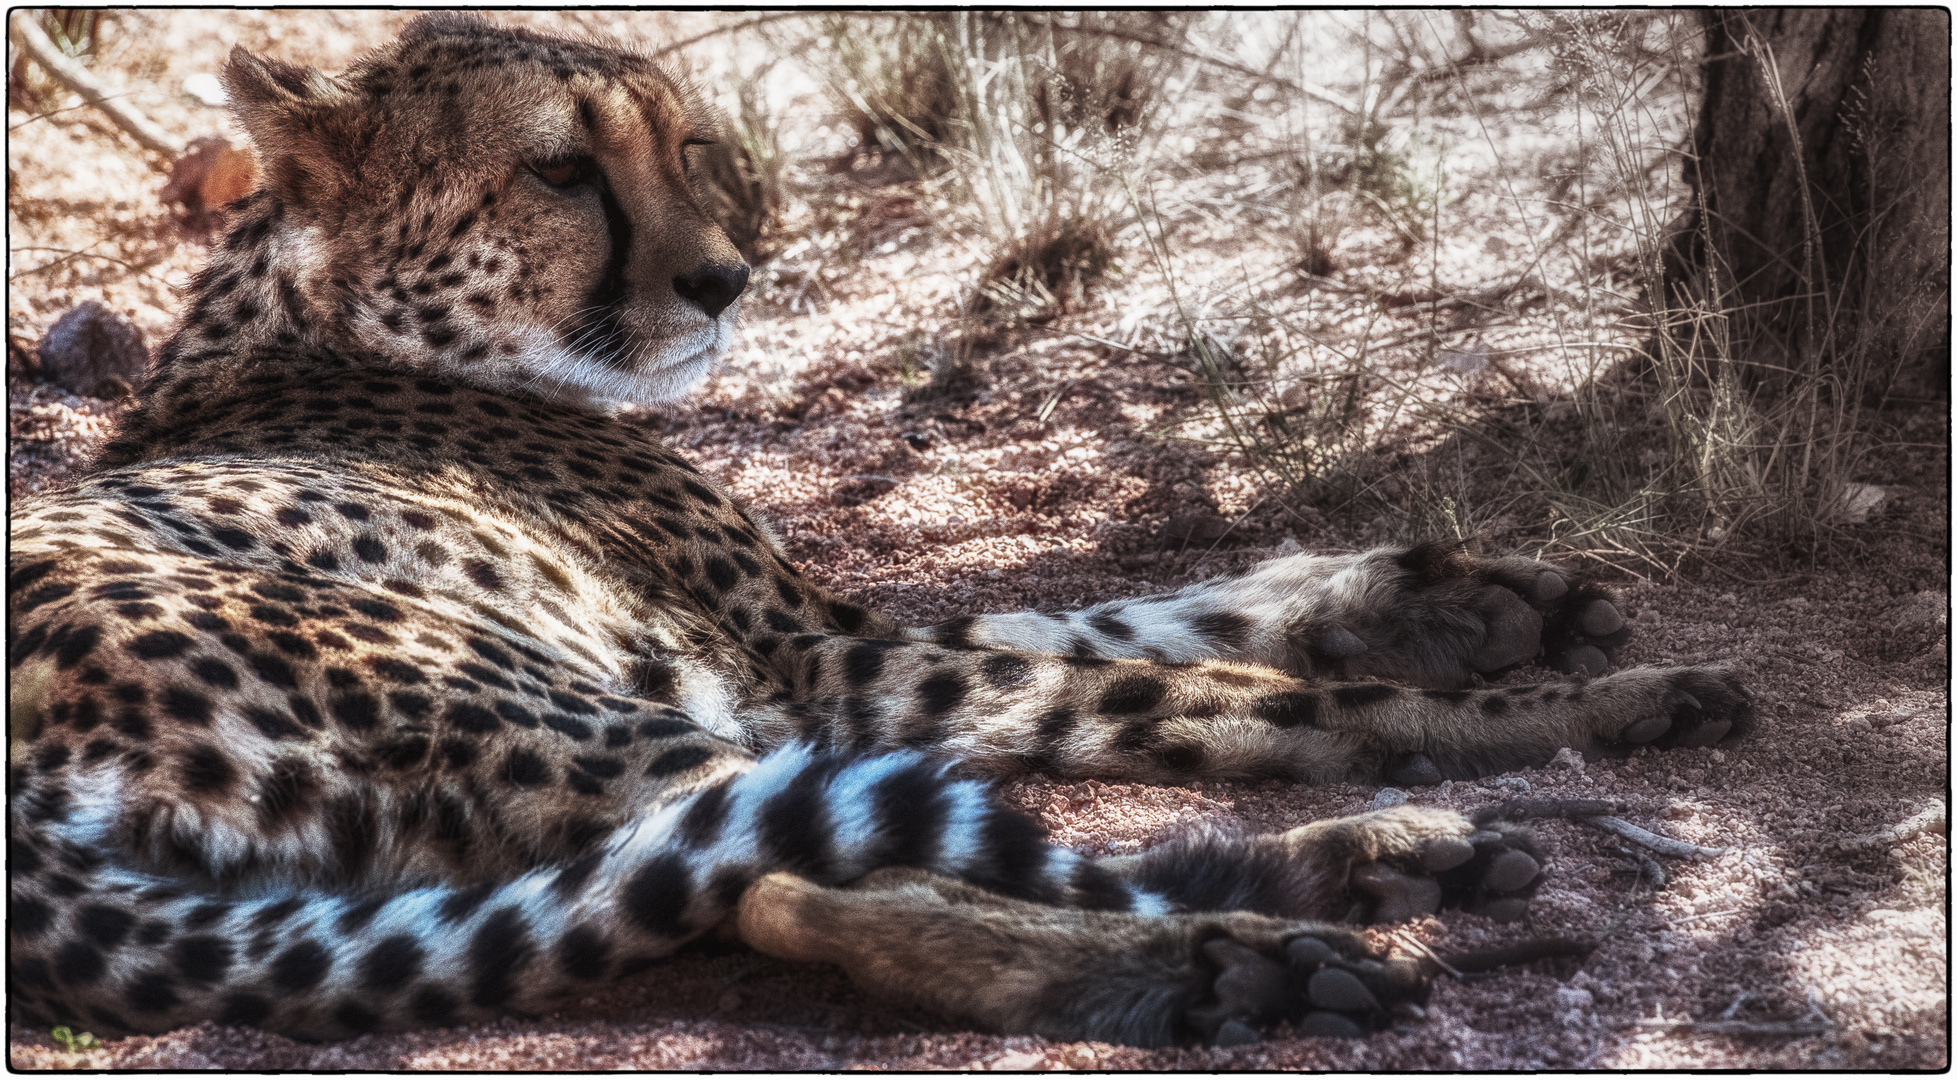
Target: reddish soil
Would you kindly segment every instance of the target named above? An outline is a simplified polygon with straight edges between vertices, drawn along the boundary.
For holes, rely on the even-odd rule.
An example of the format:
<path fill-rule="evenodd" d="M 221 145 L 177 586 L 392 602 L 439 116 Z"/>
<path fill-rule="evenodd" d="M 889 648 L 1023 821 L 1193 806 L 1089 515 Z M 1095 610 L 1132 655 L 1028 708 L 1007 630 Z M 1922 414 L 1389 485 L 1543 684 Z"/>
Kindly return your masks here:
<path fill-rule="evenodd" d="M 1357 1042 L 1288 1037 L 1234 1050 L 1154 1050 L 963 1033 L 942 1019 L 873 1002 L 836 971 L 737 953 L 694 952 L 545 1017 L 317 1045 L 212 1024 L 70 1054 L 41 1031 L 12 1026 L 9 1062 L 17 1069 L 303 1070 L 872 1069 L 1945 1069 L 1949 1063 L 1946 803 L 1949 789 L 1947 414 L 1929 405 L 1883 415 L 1895 438 L 1860 478 L 1888 490 L 1889 502 L 1818 565 L 1789 568 L 1713 559 L 1670 581 L 1621 581 L 1638 632 L 1624 663 L 1732 663 L 1758 694 L 1759 720 L 1752 738 L 1722 747 L 1549 767 L 1411 792 L 1413 802 L 1472 810 L 1518 795 L 1613 797 L 1637 825 L 1725 852 L 1703 861 L 1660 860 L 1669 881 L 1654 891 L 1612 836 L 1569 822 L 1540 824 L 1551 875 L 1523 923 L 1503 926 L 1453 912 L 1405 928 L 1443 953 L 1555 934 L 1598 939 L 1588 961 L 1436 987 L 1425 1022 Z M 955 318 L 910 251 L 862 255 L 812 315 L 793 281 L 758 276 L 743 346 L 695 401 L 636 413 L 775 522 L 794 559 L 823 582 L 913 621 L 1031 606 L 1057 607 L 1166 588 L 1292 549 L 1355 546 L 1392 534 L 1393 523 L 1277 508 L 1234 458 L 1152 433 L 1203 408 L 1201 388 L 1180 370 L 1038 331 L 1008 332 L 975 352 L 967 390 L 930 397 L 904 363 Z M 203 249 L 181 237 L 154 199 L 163 176 L 127 165 L 91 172 L 90 160 L 139 159 L 85 109 L 23 127 L 9 155 L 13 243 L 73 246 L 119 214 L 160 275 L 196 265 Z M 1268 830 L 1367 808 L 1376 788 L 1205 783 L 1169 788 L 1025 780 L 1006 789 L 1063 843 L 1092 854 L 1130 851 L 1197 820 Z M 123 70 L 163 81 L 214 67 L 229 40 L 334 64 L 399 21 L 391 12 L 323 18 L 239 12 L 206 41 L 215 14 L 156 14 L 158 34 L 115 55 Z M 66 481 L 101 439 L 117 408 L 9 376 L 10 488 L 16 496 Z M 62 311 L 91 296 L 132 313 L 155 342 L 174 299 L 136 274 L 108 265 L 13 284 L 8 333 L 31 344 Z M 1164 548 L 1162 535 L 1218 510 L 1235 523 L 1221 539 Z M 193 132 L 183 106 L 155 102 L 155 114 Z"/>

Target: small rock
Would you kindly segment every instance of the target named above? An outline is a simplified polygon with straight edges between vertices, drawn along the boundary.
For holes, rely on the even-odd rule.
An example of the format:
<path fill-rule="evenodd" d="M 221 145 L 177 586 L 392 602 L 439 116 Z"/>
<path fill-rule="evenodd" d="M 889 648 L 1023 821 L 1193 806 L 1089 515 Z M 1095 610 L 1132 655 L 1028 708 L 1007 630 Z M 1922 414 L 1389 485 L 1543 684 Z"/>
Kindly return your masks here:
<path fill-rule="evenodd" d="M 931 434 L 926 432 L 908 432 L 903 434 L 902 438 L 912 450 L 920 452 L 927 450 L 931 447 L 933 442 Z"/>
<path fill-rule="evenodd" d="M 1500 777 L 1487 781 L 1488 786 L 1500 789 L 1524 793 L 1530 792 L 1531 788 L 1529 781 L 1521 777 Z"/>
<path fill-rule="evenodd" d="M 1585 772 L 1585 764 L 1582 756 L 1578 751 L 1565 746 L 1558 751 L 1549 764 L 1549 768 L 1571 771 L 1581 775 Z"/>
<path fill-rule="evenodd" d="M 1386 787 L 1379 790 L 1368 804 L 1375 809 L 1384 809 L 1405 804 L 1409 801 L 1410 796 L 1403 790 L 1393 787 Z"/>
<path fill-rule="evenodd" d="M 140 330 L 127 318 L 97 301 L 84 301 L 59 318 L 37 346 L 43 379 L 82 396 L 115 399 L 126 395 L 144 380 L 149 364 L 149 353 Z"/>

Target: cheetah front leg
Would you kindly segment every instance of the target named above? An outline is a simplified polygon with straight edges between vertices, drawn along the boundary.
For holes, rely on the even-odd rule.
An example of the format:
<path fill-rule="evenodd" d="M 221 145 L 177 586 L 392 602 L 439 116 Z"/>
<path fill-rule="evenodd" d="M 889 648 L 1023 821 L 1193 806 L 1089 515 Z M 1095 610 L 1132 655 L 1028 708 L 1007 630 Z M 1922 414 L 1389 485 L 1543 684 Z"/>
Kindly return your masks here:
<path fill-rule="evenodd" d="M 1444 690 L 1470 685 L 1479 677 L 1539 658 L 1566 673 L 1601 674 L 1631 633 L 1610 592 L 1565 568 L 1525 557 L 1480 555 L 1459 542 L 1438 542 L 1338 556 L 1303 554 L 1267 561 L 1241 576 L 1207 580 L 1167 594 L 1105 603 L 1076 612 L 1049 614 L 1030 612 L 967 616 L 908 633 L 915 640 L 1100 658 L 1148 659 L 1163 662 L 1225 660 L 1273 667 L 1303 677 L 1352 681 L 1383 678 Z"/>
<path fill-rule="evenodd" d="M 1509 826 L 1479 829 L 1452 812 L 1405 807 L 1232 843 L 1201 836 L 1138 857 L 1101 863 L 1187 908 L 1223 902 L 1255 910 L 1183 911 L 1162 915 L 1071 909 L 1010 900 L 947 877 L 906 870 L 882 870 L 847 888 L 826 888 L 786 873 L 762 878 L 743 895 L 736 920 L 744 941 L 763 952 L 788 959 L 836 963 L 867 989 L 883 998 L 924 1006 L 985 1030 L 1155 1046 L 1199 1041 L 1227 1045 L 1257 1040 L 1257 1029 L 1287 1019 L 1303 1034 L 1357 1036 L 1384 1026 L 1403 1005 L 1424 1000 L 1434 968 L 1423 962 L 1383 958 L 1351 930 L 1299 914 L 1357 904 L 1382 922 L 1405 918 L 1445 904 L 1505 905 L 1518 911 L 1541 877 L 1526 831 Z"/>

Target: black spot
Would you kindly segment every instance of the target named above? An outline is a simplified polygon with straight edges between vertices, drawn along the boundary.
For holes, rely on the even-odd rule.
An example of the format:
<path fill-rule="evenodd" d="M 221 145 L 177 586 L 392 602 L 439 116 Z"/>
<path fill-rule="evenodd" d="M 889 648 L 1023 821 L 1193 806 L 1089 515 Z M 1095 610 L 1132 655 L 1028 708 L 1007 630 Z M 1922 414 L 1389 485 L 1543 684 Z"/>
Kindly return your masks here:
<path fill-rule="evenodd" d="M 249 613 L 254 620 L 269 625 L 283 627 L 290 627 L 298 625 L 298 618 L 291 611 L 275 605 L 262 604 L 252 606 Z"/>
<path fill-rule="evenodd" d="M 580 755 L 573 758 L 574 763 L 586 772 L 601 779 L 612 779 L 622 774 L 625 765 L 620 759 L 613 757 L 602 757 L 587 755 Z"/>
<path fill-rule="evenodd" d="M 68 670 L 77 665 L 92 652 L 100 638 L 100 629 L 92 624 L 70 630 L 55 651 L 57 669 Z"/>
<path fill-rule="evenodd" d="M 1110 613 L 1092 615 L 1087 621 L 1089 625 L 1107 637 L 1120 641 L 1132 640 L 1135 633 L 1132 627 L 1122 619 Z"/>
<path fill-rule="evenodd" d="M 731 589 L 739 582 L 739 574 L 733 564 L 717 556 L 709 556 L 704 562 L 704 571 L 712 586 L 723 593 Z"/>
<path fill-rule="evenodd" d="M 181 976 L 188 981 L 204 985 L 214 985 L 223 978 L 233 961 L 234 951 L 230 943 L 218 937 L 209 935 L 193 935 L 178 939 L 172 946 L 170 952 L 171 960 Z"/>
<path fill-rule="evenodd" d="M 173 631 L 152 631 L 133 638 L 124 648 L 140 659 L 151 660 L 173 658 L 182 654 L 192 646 L 193 640 L 187 635 Z"/>
<path fill-rule="evenodd" d="M 948 671 L 935 674 L 923 681 L 918 688 L 918 705 L 926 716 L 935 717 L 941 716 L 960 705 L 966 697 L 969 688 L 965 679 L 957 673 Z"/>
<path fill-rule="evenodd" d="M 534 714 L 514 701 L 502 700 L 496 703 L 494 710 L 496 715 L 509 722 L 525 729 L 536 729 L 540 723 Z M 526 692 L 535 693 L 526 687 Z"/>
<path fill-rule="evenodd" d="M 299 737 L 303 734 L 303 730 L 285 716 L 267 709 L 256 707 L 247 707 L 241 710 L 245 718 L 267 737 L 274 740 Z"/>
<path fill-rule="evenodd" d="M 471 984 L 470 1001 L 487 1009 L 500 1006 L 516 993 L 515 978 L 528 963 L 535 950 L 527 924 L 516 908 L 501 908 L 487 916 L 470 941 L 465 954 Z"/>
<path fill-rule="evenodd" d="M 1339 706 L 1349 708 L 1363 707 L 1387 700 L 1397 695 L 1398 691 L 1395 687 L 1378 684 L 1358 684 L 1334 687 L 1331 692 L 1334 702 Z"/>
<path fill-rule="evenodd" d="M 190 669 L 195 676 L 206 684 L 221 689 L 234 689 L 240 684 L 235 670 L 222 661 L 210 658 L 194 660 L 190 665 Z"/>
<path fill-rule="evenodd" d="M 226 755 L 210 744 L 200 743 L 192 746 L 182 757 L 180 772 L 186 787 L 191 791 L 203 793 L 221 793 L 227 790 L 236 778 L 236 770 Z"/>
<path fill-rule="evenodd" d="M 371 731 L 380 721 L 380 704 L 377 698 L 369 694 L 355 693 L 336 696 L 328 701 L 328 710 L 339 723 L 350 730 L 358 732 Z"/>
<path fill-rule="evenodd" d="M 381 1017 L 375 1012 L 361 1003 L 348 999 L 341 1002 L 334 1010 L 334 1017 L 347 1031 L 357 1034 L 371 1031 L 379 1026 Z"/>
<path fill-rule="evenodd" d="M 443 922 L 458 923 L 465 921 L 491 897 L 498 887 L 495 882 L 483 882 L 478 884 L 457 890 L 445 898 L 437 910 L 437 918 Z"/>
<path fill-rule="evenodd" d="M 269 653 L 256 653 L 247 658 L 249 664 L 255 673 L 264 681 L 275 686 L 291 689 L 297 689 L 297 677 L 291 664 L 282 657 Z"/>
<path fill-rule="evenodd" d="M 54 918 L 53 910 L 47 903 L 28 897 L 15 896 L 10 898 L 7 910 L 7 929 L 10 937 L 33 937 L 44 931 Z M 19 865 L 19 860 L 14 859 L 14 866 Z"/>
<path fill-rule="evenodd" d="M 396 934 L 383 939 L 361 957 L 356 968 L 357 985 L 361 990 L 379 994 L 390 993 L 405 986 L 420 974 L 426 952 L 410 934 Z"/>
<path fill-rule="evenodd" d="M 667 751 L 651 762 L 646 771 L 646 776 L 664 776 L 677 774 L 692 769 L 713 759 L 714 755 L 710 749 L 697 746 L 684 746 Z"/>
<path fill-rule="evenodd" d="M 715 841 L 728 813 L 730 798 L 730 781 L 707 789 L 699 794 L 681 817 L 676 826 L 677 835 L 683 842 L 696 849 L 709 848 Z"/>
<path fill-rule="evenodd" d="M 541 757 L 527 750 L 517 749 L 508 754 L 499 776 L 505 782 L 518 787 L 530 787 L 547 783 L 550 777 L 550 770 Z"/>
<path fill-rule="evenodd" d="M 878 642 L 867 642 L 850 648 L 844 655 L 844 676 L 851 686 L 860 688 L 876 679 L 882 671 L 885 651 L 890 647 L 890 643 Z"/>
<path fill-rule="evenodd" d="M 276 519 L 280 524 L 291 527 L 301 526 L 312 522 L 312 516 L 304 510 L 295 506 L 280 509 L 276 515 Z"/>
<path fill-rule="evenodd" d="M 1162 703 L 1168 692 L 1167 684 L 1156 676 L 1144 674 L 1124 674 L 1113 680 L 1104 692 L 1098 706 L 1098 711 L 1106 715 L 1129 715 L 1149 712 Z"/>
<path fill-rule="evenodd" d="M 1276 727 L 1285 728 L 1315 725 L 1319 703 L 1316 694 L 1297 691 L 1285 691 L 1266 695 L 1255 700 L 1252 704 L 1253 711 L 1262 719 Z"/>
<path fill-rule="evenodd" d="M 76 929 L 86 938 L 105 951 L 114 951 L 124 942 L 136 921 L 135 915 L 124 909 L 102 905 L 88 905 L 77 911 L 75 919 Z"/>
<path fill-rule="evenodd" d="M 480 734 L 491 732 L 501 725 L 495 713 L 482 706 L 467 702 L 456 702 L 450 706 L 446 713 L 446 719 L 455 726 L 465 731 Z"/>
<path fill-rule="evenodd" d="M 266 905 L 251 916 L 250 925 L 254 930 L 263 930 L 276 925 L 288 917 L 304 908 L 306 902 L 303 898 L 292 897 Z"/>
<path fill-rule="evenodd" d="M 855 634 L 866 620 L 866 612 L 859 606 L 844 602 L 830 602 L 829 607 L 830 619 L 844 634 Z"/>
<path fill-rule="evenodd" d="M 609 964 L 609 944 L 601 932 L 590 925 L 580 925 L 565 933 L 558 946 L 558 968 L 571 978 L 586 981 L 600 979 L 606 974 Z"/>
<path fill-rule="evenodd" d="M 647 719 L 638 725 L 635 735 L 644 739 L 664 739 L 693 733 L 699 730 L 696 725 L 681 719 L 666 717 Z"/>
<path fill-rule="evenodd" d="M 1481 712 L 1490 716 L 1497 716 L 1505 714 L 1509 708 L 1509 700 L 1497 694 L 1492 693 L 1482 696 L 1480 703 Z"/>
<path fill-rule="evenodd" d="M 488 591 L 500 591 L 502 587 L 501 579 L 494 566 L 485 560 L 477 559 L 469 559 L 464 562 L 465 572 L 476 584 Z"/>
<path fill-rule="evenodd" d="M 454 1014 L 458 1006 L 456 999 L 445 990 L 438 986 L 430 985 L 418 990 L 410 1000 L 409 1009 L 414 1019 L 422 1024 L 430 1026 L 445 1026 Z"/>
<path fill-rule="evenodd" d="M 587 701 L 558 690 L 552 689 L 548 694 L 550 700 L 559 707 L 567 711 L 581 715 L 588 715 L 595 714 L 598 710 Z"/>
<path fill-rule="evenodd" d="M 663 853 L 650 860 L 626 882 L 621 895 L 622 908 L 633 923 L 651 933 L 670 938 L 689 936 L 690 930 L 681 920 L 693 894 L 689 873 L 685 860 L 677 853 Z"/>
<path fill-rule="evenodd" d="M 986 658 L 981 664 L 981 672 L 986 681 L 996 689 L 1005 690 L 1023 687 L 1033 679 L 1034 667 L 1026 658 L 1008 653 L 997 653 Z"/>
<path fill-rule="evenodd" d="M 251 534 L 244 530 L 233 527 L 224 527 L 210 530 L 211 537 L 235 551 L 245 551 L 255 546 L 255 541 Z"/>
<path fill-rule="evenodd" d="M 53 960 L 55 978 L 61 985 L 68 986 L 86 985 L 100 979 L 106 970 L 106 962 L 101 952 L 93 946 L 84 942 L 74 941 L 61 948 Z"/>
<path fill-rule="evenodd" d="M 383 897 L 370 897 L 350 905 L 335 921 L 334 926 L 337 933 L 343 936 L 349 936 L 357 934 L 364 929 L 387 903 L 387 899 Z"/>
<path fill-rule="evenodd" d="M 1468 700 L 1472 695 L 1472 691 L 1460 690 L 1434 690 L 1430 689 L 1419 691 L 1423 696 L 1453 704 L 1460 704 Z"/>
<path fill-rule="evenodd" d="M 387 550 L 384 544 L 372 534 L 364 534 L 353 541 L 353 550 L 356 556 L 369 563 L 380 563 L 387 559 Z"/>
<path fill-rule="evenodd" d="M 426 681 L 425 677 L 420 669 L 413 665 L 394 658 L 376 656 L 368 659 L 367 663 L 378 675 L 392 682 L 405 685 L 416 685 Z"/>
<path fill-rule="evenodd" d="M 173 686 L 165 689 L 161 695 L 161 704 L 165 714 L 173 718 L 201 726 L 206 726 L 213 720 L 214 706 L 210 699 L 202 694 L 187 688 Z"/>
<path fill-rule="evenodd" d="M 222 1002 L 218 1019 L 221 1024 L 255 1027 L 261 1024 L 273 1011 L 272 1000 L 260 995 L 247 993 L 229 995 Z"/>
<path fill-rule="evenodd" d="M 1252 623 L 1247 617 L 1233 612 L 1215 611 L 1199 616 L 1192 621 L 1192 627 L 1199 634 L 1209 639 L 1217 649 L 1240 648 L 1248 642 Z"/>
<path fill-rule="evenodd" d="M 370 518 L 370 513 L 366 508 L 356 503 L 348 502 L 337 503 L 335 508 L 342 516 L 351 521 L 364 522 Z"/>
<path fill-rule="evenodd" d="M 175 991 L 175 982 L 168 974 L 158 971 L 147 971 L 137 976 L 128 983 L 124 992 L 124 998 L 132 1011 L 139 1013 L 152 1013 L 163 1012 L 175 1007 L 181 1001 Z"/>
<path fill-rule="evenodd" d="M 349 607 L 355 611 L 381 622 L 396 622 L 402 618 L 400 610 L 390 603 L 376 599 L 362 597 L 347 601 Z"/>
<path fill-rule="evenodd" d="M 199 905 L 185 916 L 183 925 L 186 930 L 200 930 L 210 926 L 226 917 L 232 909 L 233 904 L 222 902 L 213 902 Z"/>

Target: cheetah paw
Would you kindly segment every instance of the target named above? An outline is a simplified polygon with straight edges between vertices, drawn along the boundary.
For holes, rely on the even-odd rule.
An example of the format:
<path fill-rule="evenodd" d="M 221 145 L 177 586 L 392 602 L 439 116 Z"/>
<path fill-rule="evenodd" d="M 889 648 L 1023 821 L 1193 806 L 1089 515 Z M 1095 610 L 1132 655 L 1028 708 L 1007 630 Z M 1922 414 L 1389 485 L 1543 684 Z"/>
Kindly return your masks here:
<path fill-rule="evenodd" d="M 1664 748 L 1695 748 L 1708 746 L 1743 733 L 1753 714 L 1751 694 L 1734 674 L 1721 668 L 1686 668 L 1663 673 L 1666 682 L 1651 708 L 1635 716 L 1600 747 L 1606 752 L 1623 751 L 1643 745 Z"/>
<path fill-rule="evenodd" d="M 1349 879 L 1358 897 L 1354 921 L 1377 923 L 1405 922 L 1447 908 L 1457 908 L 1504 922 L 1513 921 L 1525 913 L 1528 901 L 1544 879 L 1542 854 L 1525 828 L 1504 822 L 1492 822 L 1466 835 L 1435 835 L 1415 850 L 1355 866 Z"/>
<path fill-rule="evenodd" d="M 1538 660 L 1567 674 L 1602 675 L 1633 631 L 1609 591 L 1570 570 L 1527 557 L 1477 555 L 1459 543 L 1436 542 L 1385 555 L 1379 569 L 1393 584 L 1366 590 L 1367 601 L 1338 612 L 1319 611 L 1289 634 L 1290 656 L 1281 666 L 1302 675 L 1348 680 L 1385 678 L 1434 689 L 1458 689 L 1518 665 Z"/>
<path fill-rule="evenodd" d="M 1184 1021 L 1209 1045 L 1227 1047 L 1261 1042 L 1263 1028 L 1288 1020 L 1300 1036 L 1359 1037 L 1387 1026 L 1395 1015 L 1417 1015 L 1431 988 L 1431 970 L 1419 961 L 1378 958 L 1354 936 L 1329 929 L 1295 934 L 1269 953 L 1229 937 L 1215 937 L 1203 943 L 1201 953 L 1216 972 L 1207 998 L 1184 1013 Z"/>

